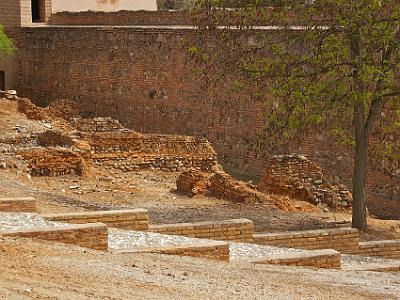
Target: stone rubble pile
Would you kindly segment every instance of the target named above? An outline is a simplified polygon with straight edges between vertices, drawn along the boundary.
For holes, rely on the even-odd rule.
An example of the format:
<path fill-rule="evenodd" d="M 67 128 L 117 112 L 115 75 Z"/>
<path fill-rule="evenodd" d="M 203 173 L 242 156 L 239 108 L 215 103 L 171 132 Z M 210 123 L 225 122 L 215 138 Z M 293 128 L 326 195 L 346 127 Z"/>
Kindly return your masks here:
<path fill-rule="evenodd" d="M 282 155 L 272 156 L 268 158 L 266 168 L 258 185 L 258 189 L 263 192 L 286 195 L 298 200 L 307 201 L 315 205 L 325 205 L 332 208 L 343 207 L 350 207 L 352 204 L 352 195 L 344 185 L 336 186 L 329 184 L 325 179 L 321 169 L 302 155 L 293 154 L 291 155 Z"/>
<path fill-rule="evenodd" d="M 18 91 L 12 90 L 8 90 L 4 91 L 0 90 L 0 98 L 5 98 L 9 100 L 16 100 L 18 99 L 17 92 Z"/>
<path fill-rule="evenodd" d="M 247 184 L 241 181 L 235 179 L 231 176 L 226 173 L 222 172 L 218 172 L 211 176 L 210 181 L 210 190 L 213 195 L 219 198 L 232 200 L 236 202 L 245 203 L 265 202 L 266 195 L 264 195 L 253 188 L 248 186 Z"/>
<path fill-rule="evenodd" d="M 303 211 L 316 212 L 322 210 L 316 206 L 303 200 L 294 199 L 286 195 L 270 193 L 258 190 L 256 186 L 236 179 L 224 172 L 221 166 L 217 165 L 210 171 L 205 172 L 197 170 L 190 170 L 182 172 L 178 178 L 176 184 L 178 192 L 193 197 L 197 195 L 204 195 L 211 196 L 239 203 L 263 203 L 274 206 L 285 211 Z"/>
<path fill-rule="evenodd" d="M 190 196 L 201 195 L 206 194 L 208 190 L 210 185 L 209 178 L 208 174 L 192 169 L 187 171 L 182 172 L 178 178 L 176 183 L 178 191 L 182 193 Z"/>

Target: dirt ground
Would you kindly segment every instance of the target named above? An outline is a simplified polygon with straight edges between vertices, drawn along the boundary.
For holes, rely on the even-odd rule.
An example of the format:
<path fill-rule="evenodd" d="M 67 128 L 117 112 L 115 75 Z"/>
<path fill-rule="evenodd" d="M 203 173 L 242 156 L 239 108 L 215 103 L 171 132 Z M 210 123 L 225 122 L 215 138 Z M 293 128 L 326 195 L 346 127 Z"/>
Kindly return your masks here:
<path fill-rule="evenodd" d="M 398 274 L 291 268 L 219 262 L 196 258 L 143 254 L 114 254 L 93 251 L 77 247 L 29 240 L 0 239 L 0 299 L 400 299 L 400 278 Z M 6 161 L 8 166 L 15 163 L 15 168 L 0 169 L 0 197 L 32 196 L 37 198 L 40 213 L 131 208 L 145 208 L 149 210 L 151 223 L 173 223 L 191 221 L 218 220 L 234 218 L 247 218 L 253 221 L 257 232 L 297 230 L 349 226 L 351 217 L 350 213 L 298 212 L 285 212 L 265 204 L 241 204 L 215 198 L 202 196 L 192 198 L 177 194 L 175 182 L 179 174 L 150 171 L 133 172 L 127 173 L 91 167 L 88 176 L 80 177 L 72 175 L 57 177 L 30 177 L 18 163 L 18 158 L 6 149 L 13 142 L 29 143 L 32 139 L 31 133 L 44 131 L 44 121 L 31 121 L 15 110 L 15 106 L 6 101 L 0 108 L 0 160 Z M 362 240 L 371 240 L 400 238 L 400 221 L 386 221 L 370 218 L 370 230 L 362 235 Z M 53 119 L 52 126 L 57 124 Z"/>
<path fill-rule="evenodd" d="M 311 213 L 299 212 L 286 212 L 264 204 L 250 204 L 236 203 L 211 197 L 199 196 L 192 198 L 185 195 L 180 195 L 175 192 L 177 173 L 169 173 L 145 171 L 130 173 L 93 169 L 90 177 L 65 176 L 61 177 L 37 177 L 29 178 L 14 170 L 0 170 L 0 194 L 4 196 L 34 196 L 38 201 L 38 208 L 41 213 L 60 212 L 86 210 L 105 210 L 129 208 L 145 208 L 149 210 L 151 223 L 171 223 L 227 219 L 234 218 L 248 218 L 254 222 L 256 232 L 266 232 L 315 229 L 350 226 L 351 218 L 351 213 L 333 213 L 315 212 Z M 369 218 L 369 231 L 361 235 L 362 240 L 400 239 L 400 221 Z"/>
<path fill-rule="evenodd" d="M 368 272 L 361 273 L 332 270 L 323 270 L 228 263 L 195 258 L 144 254 L 116 255 L 87 250 L 78 247 L 27 240 L 2 240 L 0 244 L 0 299 L 399 299 L 400 291 L 400 277 L 396 274 Z"/>

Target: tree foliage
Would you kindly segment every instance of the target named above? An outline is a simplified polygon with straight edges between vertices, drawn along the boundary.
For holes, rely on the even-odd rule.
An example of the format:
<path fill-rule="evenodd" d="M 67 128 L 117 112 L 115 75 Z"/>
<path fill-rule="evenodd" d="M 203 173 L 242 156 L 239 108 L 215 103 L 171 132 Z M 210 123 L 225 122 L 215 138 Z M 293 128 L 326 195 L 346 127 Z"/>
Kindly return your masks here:
<path fill-rule="evenodd" d="M 0 61 L 6 57 L 7 56 L 11 55 L 13 51 L 13 45 L 11 41 L 4 32 L 3 25 L 2 27 L 0 23 Z"/>
<path fill-rule="evenodd" d="M 265 121 L 265 139 L 279 147 L 317 127 L 323 127 L 330 131 L 337 139 L 354 147 L 353 198 L 353 226 L 362 230 L 366 229 L 366 201 L 365 190 L 366 174 L 371 136 L 377 132 L 382 139 L 381 150 L 384 155 L 393 157 L 400 154 L 397 138 L 400 131 L 400 0 L 353 0 L 271 1 L 273 8 L 266 1 L 248 0 L 228 1 L 236 7 L 234 11 L 221 11 L 226 5 L 227 1 L 199 0 L 194 14 L 199 25 L 208 38 L 215 37 L 208 47 L 196 48 L 196 56 L 207 57 L 209 71 L 212 64 L 216 73 L 235 75 L 230 82 L 244 91 L 247 87 L 253 96 L 264 103 Z M 222 27 L 232 18 L 238 21 L 235 27 Z"/>

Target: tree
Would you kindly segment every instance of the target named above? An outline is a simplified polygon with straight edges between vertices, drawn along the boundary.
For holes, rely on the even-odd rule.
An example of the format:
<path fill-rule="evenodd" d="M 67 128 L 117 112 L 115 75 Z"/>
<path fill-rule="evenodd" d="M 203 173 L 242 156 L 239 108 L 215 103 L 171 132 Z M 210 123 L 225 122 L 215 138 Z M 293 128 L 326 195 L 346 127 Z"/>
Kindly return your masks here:
<path fill-rule="evenodd" d="M 230 84 L 239 86 L 242 91 L 247 87 L 254 97 L 263 100 L 266 114 L 265 131 L 269 137 L 278 137 L 277 141 L 290 140 L 318 126 L 325 126 L 337 137 L 354 147 L 353 186 L 353 205 L 352 226 L 363 231 L 367 228 L 366 185 L 368 158 L 371 137 L 374 132 L 393 132 L 398 135 L 400 131 L 400 0 L 319 0 L 302 2 L 288 1 L 274 1 L 274 7 L 261 7 L 258 0 L 229 1 L 237 10 L 221 12 L 227 1 L 199 0 L 194 13 L 195 19 L 208 40 L 207 47 L 191 47 L 191 53 L 207 64 L 207 72 L 214 71 L 230 75 Z M 220 27 L 233 17 L 239 21 L 235 28 Z M 273 25 L 261 30 L 256 25 Z M 390 155 L 400 150 L 392 146 Z"/>
<path fill-rule="evenodd" d="M 0 23 L 0 61 L 4 59 L 7 56 L 11 55 L 13 51 L 13 47 L 12 43 L 5 33 L 4 32 L 3 26 Z"/>

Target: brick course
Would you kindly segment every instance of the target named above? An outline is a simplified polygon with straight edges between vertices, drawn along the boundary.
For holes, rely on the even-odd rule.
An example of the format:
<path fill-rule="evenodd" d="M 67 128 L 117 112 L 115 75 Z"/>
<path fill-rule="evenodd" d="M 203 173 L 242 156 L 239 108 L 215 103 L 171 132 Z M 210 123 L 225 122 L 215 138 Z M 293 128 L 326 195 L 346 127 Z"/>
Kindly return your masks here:
<path fill-rule="evenodd" d="M 344 252 L 357 251 L 359 242 L 359 233 L 357 229 L 347 228 L 338 228 L 336 229 L 313 230 L 301 231 L 296 231 L 275 233 L 259 234 L 254 234 L 254 243 L 265 245 L 313 250 L 314 249 L 334 249 L 338 251 Z"/>
<path fill-rule="evenodd" d="M 391 259 L 400 259 L 400 240 L 384 240 L 380 241 L 359 242 L 359 248 L 353 251 L 345 252 L 352 254 L 366 256 L 373 256 L 386 258 Z"/>
<path fill-rule="evenodd" d="M 46 228 L 23 231 L 14 231 L 2 232 L 0 235 L 6 237 L 11 237 L 34 238 L 51 241 L 68 244 L 74 244 L 83 247 L 99 250 L 107 251 L 108 247 L 108 238 L 107 225 L 100 223 L 89 224 L 67 225 L 65 227 L 55 228 Z"/>
<path fill-rule="evenodd" d="M 149 219 L 147 210 L 141 209 L 135 209 L 131 210 L 122 210 L 108 211 L 90 212 L 72 213 L 54 214 L 40 215 L 45 219 L 50 221 L 63 222 L 75 224 L 96 223 L 100 222 L 112 227 L 130 230 L 142 230 L 144 231 L 148 229 L 148 219 Z"/>
<path fill-rule="evenodd" d="M 231 220 L 208 222 L 185 223 L 171 224 L 151 225 L 148 230 L 154 232 L 163 234 L 178 235 L 199 238 L 217 240 L 226 240 L 238 242 L 253 242 L 253 231 L 254 227 L 253 222 L 247 219 L 233 219 Z"/>
<path fill-rule="evenodd" d="M 36 201 L 34 198 L 30 197 L 26 197 L 24 198 L 0 198 L 0 212 L 36 212 L 37 208 L 36 205 Z"/>

